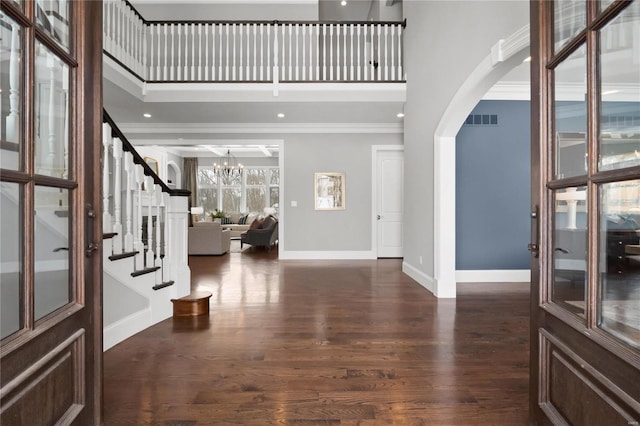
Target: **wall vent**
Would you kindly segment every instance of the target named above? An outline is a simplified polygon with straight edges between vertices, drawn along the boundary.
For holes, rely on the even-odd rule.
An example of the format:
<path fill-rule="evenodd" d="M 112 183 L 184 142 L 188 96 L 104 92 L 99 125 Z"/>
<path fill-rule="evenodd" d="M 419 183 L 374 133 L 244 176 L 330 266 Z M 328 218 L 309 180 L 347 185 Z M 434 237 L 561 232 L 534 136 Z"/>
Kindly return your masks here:
<path fill-rule="evenodd" d="M 498 126 L 498 114 L 470 114 L 467 118 L 464 124 L 474 126 Z"/>

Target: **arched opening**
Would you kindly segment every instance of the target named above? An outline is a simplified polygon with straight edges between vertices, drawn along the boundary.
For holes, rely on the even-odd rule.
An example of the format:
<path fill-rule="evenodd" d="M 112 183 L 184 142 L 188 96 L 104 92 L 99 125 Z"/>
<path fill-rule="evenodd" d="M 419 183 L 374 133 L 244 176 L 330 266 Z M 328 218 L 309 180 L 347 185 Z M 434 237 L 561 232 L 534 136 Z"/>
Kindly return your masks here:
<path fill-rule="evenodd" d="M 174 161 L 170 160 L 167 164 L 167 173 L 166 182 L 170 188 L 175 189 L 181 189 L 182 183 L 182 173 L 179 167 Z"/>
<path fill-rule="evenodd" d="M 455 142 L 457 134 L 468 115 L 487 92 L 491 88 L 510 71 L 520 64 L 529 54 L 529 26 L 526 25 L 506 39 L 498 41 L 493 47 L 490 54 L 481 62 L 460 87 L 444 113 L 434 135 L 435 159 L 434 176 L 435 188 L 434 195 L 435 215 L 434 230 L 435 276 L 437 285 L 434 292 L 437 297 L 456 297 L 456 246 L 455 242 L 456 228 L 456 217 L 451 213 L 456 211 L 455 192 L 456 162 Z"/>

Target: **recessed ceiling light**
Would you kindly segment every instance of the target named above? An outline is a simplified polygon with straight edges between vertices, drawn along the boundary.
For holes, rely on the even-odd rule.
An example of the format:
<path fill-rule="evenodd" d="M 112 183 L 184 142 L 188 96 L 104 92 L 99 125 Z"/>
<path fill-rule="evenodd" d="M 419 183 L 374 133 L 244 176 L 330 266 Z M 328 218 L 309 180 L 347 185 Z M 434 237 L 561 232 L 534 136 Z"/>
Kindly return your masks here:
<path fill-rule="evenodd" d="M 531 56 L 530 56 L 526 58 L 522 61 L 525 62 L 531 62 L 532 59 Z"/>
<path fill-rule="evenodd" d="M 146 118 L 151 118 L 152 116 L 152 115 L 148 113 L 144 113 L 143 116 Z"/>
<path fill-rule="evenodd" d="M 346 6 L 347 5 L 347 1 L 346 0 L 342 0 L 341 3 L 342 6 Z"/>
<path fill-rule="evenodd" d="M 285 114 L 283 113 L 278 113 L 277 116 L 279 118 L 284 118 L 285 116 Z"/>
<path fill-rule="evenodd" d="M 398 113 L 397 116 L 399 118 L 403 118 L 405 116 L 404 113 Z"/>

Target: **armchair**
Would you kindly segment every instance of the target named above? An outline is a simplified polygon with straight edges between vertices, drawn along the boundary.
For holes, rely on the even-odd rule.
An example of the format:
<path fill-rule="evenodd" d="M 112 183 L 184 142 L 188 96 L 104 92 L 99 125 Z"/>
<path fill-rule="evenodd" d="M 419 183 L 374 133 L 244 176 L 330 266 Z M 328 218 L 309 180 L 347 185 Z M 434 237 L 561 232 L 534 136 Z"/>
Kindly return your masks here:
<path fill-rule="evenodd" d="M 193 227 L 188 227 L 188 255 L 221 255 L 230 251 L 230 230 L 223 230 L 220 224 L 215 222 L 196 222 Z"/>
<path fill-rule="evenodd" d="M 278 238 L 278 221 L 274 216 L 268 215 L 259 226 L 253 229 L 250 229 L 241 234 L 241 250 L 244 244 L 247 244 L 255 246 L 263 246 L 269 248 L 277 242 Z"/>

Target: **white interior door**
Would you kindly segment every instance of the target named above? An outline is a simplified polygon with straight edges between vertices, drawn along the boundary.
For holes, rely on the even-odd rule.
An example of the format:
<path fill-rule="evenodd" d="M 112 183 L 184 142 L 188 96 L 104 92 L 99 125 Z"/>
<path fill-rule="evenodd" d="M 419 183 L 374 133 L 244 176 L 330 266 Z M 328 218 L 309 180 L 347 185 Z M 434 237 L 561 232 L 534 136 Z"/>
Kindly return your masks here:
<path fill-rule="evenodd" d="M 403 226 L 404 214 L 403 210 L 404 200 L 403 180 L 404 174 L 404 155 L 402 150 L 378 150 L 376 157 L 376 185 L 377 191 L 376 195 L 377 251 L 377 257 L 403 257 Z"/>

